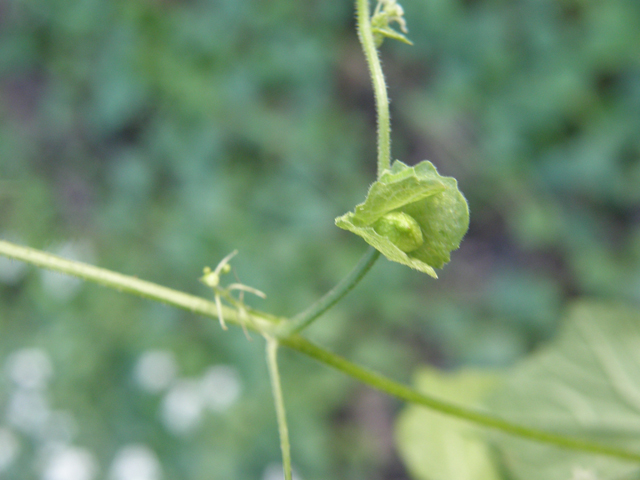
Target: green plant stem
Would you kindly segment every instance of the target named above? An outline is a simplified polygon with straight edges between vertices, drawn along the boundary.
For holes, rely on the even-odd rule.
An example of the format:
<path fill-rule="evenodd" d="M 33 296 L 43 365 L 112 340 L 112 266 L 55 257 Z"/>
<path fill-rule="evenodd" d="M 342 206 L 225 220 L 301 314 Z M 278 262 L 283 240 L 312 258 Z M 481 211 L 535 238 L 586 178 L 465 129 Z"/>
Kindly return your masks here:
<path fill-rule="evenodd" d="M 157 284 L 83 263 L 62 258 L 42 251 L 0 240 L 0 254 L 18 260 L 40 267 L 71 275 L 110 288 L 167 304 L 198 314 L 210 317 L 217 318 L 217 309 L 215 303 L 202 298 L 164 287 Z M 222 311 L 225 321 L 240 325 L 236 310 L 223 306 Z"/>
<path fill-rule="evenodd" d="M 301 331 L 309 325 L 339 301 L 354 288 L 369 270 L 380 256 L 380 252 L 372 247 L 370 247 L 351 272 L 345 277 L 334 287 L 321 298 L 305 310 L 293 317 L 287 322 L 282 324 L 277 333 L 279 337 L 285 337 Z"/>
<path fill-rule="evenodd" d="M 283 396 L 277 360 L 278 341 L 274 338 L 269 336 L 265 336 L 267 343 L 266 349 L 267 353 L 267 362 L 276 411 L 282 456 L 285 480 L 292 480 L 292 472 L 290 448 L 290 443 Z"/>
<path fill-rule="evenodd" d="M 461 419 L 469 421 L 478 425 L 530 440 L 553 445 L 558 447 L 604 455 L 632 461 L 640 462 L 640 453 L 568 436 L 561 435 L 516 424 L 498 417 L 473 409 L 457 405 L 420 392 L 355 364 L 335 354 L 321 348 L 302 337 L 295 335 L 281 340 L 281 345 L 291 348 L 338 370 L 376 389 L 407 402 L 424 406 L 432 410 Z"/>
<path fill-rule="evenodd" d="M 477 410 L 467 408 L 432 397 L 359 366 L 310 342 L 300 335 L 295 334 L 288 337 L 279 339 L 279 344 L 300 352 L 340 371 L 370 386 L 402 400 L 424 406 L 447 415 L 516 436 L 569 449 L 594 453 L 633 461 L 640 462 L 640 453 L 584 440 L 573 437 L 556 434 L 516 424 Z M 218 316 L 215 303 L 202 298 L 174 290 L 149 282 L 79 262 L 67 260 L 57 256 L 0 240 L 0 255 L 29 263 L 44 268 L 71 275 L 121 291 L 160 302 L 217 320 Z M 247 328 L 268 335 L 277 328 L 279 322 L 285 320 L 260 312 L 249 310 Z M 223 305 L 223 315 L 228 323 L 241 326 L 237 312 Z"/>
<path fill-rule="evenodd" d="M 377 136 L 378 150 L 377 173 L 378 179 L 384 170 L 390 168 L 390 125 L 389 102 L 383 72 L 374 39 L 370 18 L 369 0 L 356 0 L 358 34 L 370 72 L 375 96 L 377 117 Z M 381 254 L 371 246 L 350 274 L 341 281 L 321 298 L 309 307 L 295 316 L 288 322 L 282 325 L 277 333 L 278 337 L 285 337 L 303 330 L 352 290 L 371 268 Z"/>
<path fill-rule="evenodd" d="M 378 146 L 377 175 L 379 179 L 384 170 L 390 168 L 390 122 L 389 103 L 385 81 L 377 49 L 376 50 L 370 18 L 369 0 L 356 0 L 358 34 L 370 72 L 375 96 L 377 116 L 377 136 Z"/>

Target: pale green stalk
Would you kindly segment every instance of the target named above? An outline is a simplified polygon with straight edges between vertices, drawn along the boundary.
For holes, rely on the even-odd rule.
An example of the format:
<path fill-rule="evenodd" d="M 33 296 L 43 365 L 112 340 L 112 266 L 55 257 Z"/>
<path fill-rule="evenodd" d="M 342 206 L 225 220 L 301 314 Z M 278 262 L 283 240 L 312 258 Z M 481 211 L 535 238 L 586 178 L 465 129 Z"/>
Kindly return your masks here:
<path fill-rule="evenodd" d="M 280 340 L 280 344 L 305 354 L 324 364 L 332 367 L 376 389 L 407 402 L 424 406 L 432 410 L 488 428 L 515 436 L 567 449 L 575 450 L 608 456 L 636 462 L 640 462 L 640 453 L 621 448 L 581 439 L 576 437 L 562 435 L 517 424 L 488 413 L 454 404 L 420 392 L 353 363 L 333 353 L 321 348 L 298 335 Z"/>
<path fill-rule="evenodd" d="M 358 34 L 369 69 L 372 81 L 375 97 L 377 116 L 377 137 L 378 145 L 377 176 L 379 178 L 384 170 L 390 168 L 390 122 L 389 103 L 385 81 L 377 49 L 376 49 L 371 25 L 369 4 L 368 0 L 356 0 Z"/>
<path fill-rule="evenodd" d="M 373 86 L 376 105 L 377 119 L 377 143 L 378 147 L 377 170 L 377 177 L 381 176 L 382 172 L 390 167 L 390 122 L 389 103 L 384 76 L 375 43 L 371 24 L 368 0 L 356 0 L 358 34 L 369 69 Z M 279 338 L 303 330 L 352 290 L 373 265 L 380 255 L 377 250 L 370 248 L 355 267 L 352 272 L 316 302 L 283 325 L 278 333 Z"/>
<path fill-rule="evenodd" d="M 134 277 L 125 275 L 83 263 L 66 259 L 49 253 L 0 240 L 0 253 L 4 256 L 29 263 L 38 267 L 44 268 L 67 274 L 120 291 L 168 304 L 201 315 L 217 318 L 217 309 L 215 303 L 202 298 L 171 289 Z M 222 314 L 229 323 L 239 324 L 237 311 L 222 305 Z M 263 319 L 258 318 L 255 320 L 265 322 L 266 315 Z"/>
<path fill-rule="evenodd" d="M 516 424 L 483 412 L 453 404 L 425 394 L 359 366 L 310 342 L 300 335 L 295 334 L 288 337 L 279 339 L 279 344 L 300 352 L 340 371 L 370 386 L 402 400 L 421 405 L 450 416 L 469 421 L 478 425 L 520 437 L 565 448 L 640 462 L 640 453 L 545 431 Z M 57 256 L 0 240 L 0 255 L 29 263 L 40 267 L 75 276 L 114 289 L 157 301 L 217 320 L 217 311 L 215 303 L 202 298 L 174 290 L 149 282 L 79 262 L 67 260 Z M 285 320 L 260 312 L 249 310 L 247 328 L 269 336 L 277 329 L 278 323 Z M 224 319 L 230 324 L 241 325 L 236 310 L 223 306 Z"/>
<path fill-rule="evenodd" d="M 371 268 L 380 255 L 379 251 L 372 247 L 370 247 L 351 272 L 345 277 L 333 288 L 317 301 L 305 310 L 293 317 L 287 322 L 282 324 L 278 332 L 278 337 L 285 337 L 298 332 L 305 328 L 339 301 L 354 288 L 364 276 Z"/>
<path fill-rule="evenodd" d="M 285 480 L 292 480 L 292 469 L 290 447 L 290 443 L 283 396 L 277 360 L 278 341 L 274 338 L 269 336 L 265 336 L 267 343 L 266 349 L 267 355 L 267 362 L 276 412 L 278 425 Z"/>

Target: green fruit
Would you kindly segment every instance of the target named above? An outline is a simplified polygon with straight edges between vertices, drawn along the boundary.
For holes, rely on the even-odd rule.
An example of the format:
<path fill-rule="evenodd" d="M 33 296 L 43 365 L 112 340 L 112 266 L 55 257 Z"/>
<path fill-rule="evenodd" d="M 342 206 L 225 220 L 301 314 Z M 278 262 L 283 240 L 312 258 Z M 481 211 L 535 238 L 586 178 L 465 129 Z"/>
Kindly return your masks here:
<path fill-rule="evenodd" d="M 405 253 L 415 250 L 421 246 L 424 242 L 420 226 L 414 218 L 403 212 L 391 212 L 386 214 L 375 222 L 373 226 L 374 230 L 379 234 L 387 238 L 396 246 Z"/>
<path fill-rule="evenodd" d="M 442 268 L 450 259 L 450 252 L 458 248 L 469 224 L 469 214 L 467 202 L 459 190 L 455 179 L 441 176 L 431 162 L 423 161 L 411 168 L 397 160 L 370 187 L 364 202 L 356 206 L 354 210 L 336 218 L 336 225 L 360 236 L 389 259 L 426 273 L 437 279 L 435 268 Z"/>

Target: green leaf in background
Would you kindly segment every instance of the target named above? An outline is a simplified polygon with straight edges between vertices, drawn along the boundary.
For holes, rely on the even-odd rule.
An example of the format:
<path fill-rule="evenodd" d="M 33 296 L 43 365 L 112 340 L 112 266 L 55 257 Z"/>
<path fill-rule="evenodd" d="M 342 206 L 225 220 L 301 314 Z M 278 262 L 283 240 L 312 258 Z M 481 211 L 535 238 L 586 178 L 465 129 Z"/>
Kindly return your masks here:
<path fill-rule="evenodd" d="M 467 201 L 459 190 L 455 179 L 441 176 L 430 162 L 424 161 L 411 168 L 397 160 L 389 170 L 385 170 L 380 177 L 370 188 L 365 202 L 356 206 L 355 210 L 335 219 L 337 226 L 357 234 L 392 261 L 401 263 L 437 278 L 434 268 L 440 268 L 450 260 L 450 252 L 458 247 L 468 228 L 469 216 Z"/>
<path fill-rule="evenodd" d="M 505 382 L 489 403 L 490 408 L 509 420 L 559 433 L 584 437 L 625 447 L 630 450 L 640 450 L 640 310 L 620 305 L 583 301 L 572 306 L 561 333 L 554 342 L 511 372 Z M 501 435 L 496 435 L 495 439 L 505 465 L 515 479 L 530 480 L 565 480 L 581 478 L 603 480 L 640 478 L 640 465 L 601 456 L 574 452 Z"/>
<path fill-rule="evenodd" d="M 398 450 L 413 478 L 420 480 L 496 480 L 500 478 L 487 442 L 477 435 L 477 430 L 470 424 L 443 415 L 418 406 L 410 406 L 403 411 L 396 424 L 396 435 Z M 462 402 L 466 405 L 477 405 L 495 387 L 499 380 L 497 373 L 475 370 L 466 370 L 453 374 L 446 374 L 426 366 L 418 372 L 415 384 L 421 391 L 458 403 Z"/>

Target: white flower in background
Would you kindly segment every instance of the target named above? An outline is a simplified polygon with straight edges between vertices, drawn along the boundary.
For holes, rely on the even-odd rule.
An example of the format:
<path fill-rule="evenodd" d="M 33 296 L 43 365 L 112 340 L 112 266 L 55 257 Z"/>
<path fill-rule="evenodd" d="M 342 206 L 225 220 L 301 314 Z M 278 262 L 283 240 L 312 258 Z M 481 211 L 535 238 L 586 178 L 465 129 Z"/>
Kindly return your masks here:
<path fill-rule="evenodd" d="M 574 466 L 572 470 L 572 476 L 570 480 L 598 480 L 598 476 L 593 469 L 589 469 L 578 466 Z"/>
<path fill-rule="evenodd" d="M 47 420 L 40 433 L 43 441 L 50 444 L 70 444 L 75 437 L 78 429 L 77 423 L 71 413 L 66 411 L 58 410 L 50 413 Z"/>
<path fill-rule="evenodd" d="M 168 392 L 162 400 L 161 411 L 161 417 L 164 424 L 167 429 L 176 434 L 188 434 L 201 422 L 203 413 L 203 399 L 201 393 L 200 383 L 194 380 L 179 380 Z"/>
<path fill-rule="evenodd" d="M 150 393 L 158 393 L 168 388 L 174 380 L 177 372 L 177 363 L 172 352 L 157 350 L 152 350 L 142 354 L 135 365 L 134 376 L 137 383 L 141 388 Z"/>
<path fill-rule="evenodd" d="M 12 353 L 7 359 L 5 366 L 5 371 L 8 376 L 19 388 L 26 389 L 45 389 L 53 373 L 53 369 L 51 361 L 47 353 L 40 349 L 36 348 L 25 348 Z"/>
<path fill-rule="evenodd" d="M 98 465 L 94 455 L 85 449 L 74 447 L 64 447 L 56 450 L 52 453 L 46 462 L 41 476 L 42 480 L 93 480 L 98 472 Z"/>
<path fill-rule="evenodd" d="M 207 407 L 214 411 L 219 412 L 224 411 L 236 402 L 240 394 L 242 386 L 237 369 L 233 367 L 224 365 L 217 365 L 209 368 L 204 374 L 201 380 L 202 395 Z"/>
<path fill-rule="evenodd" d="M 78 291 L 83 282 L 79 278 L 48 270 L 41 270 L 40 273 L 44 291 L 53 297 L 61 301 L 66 301 L 71 299 Z M 70 260 L 82 261 L 88 263 L 94 263 L 95 256 L 91 245 L 86 241 L 80 242 L 68 242 L 59 247 L 52 250 L 52 253 Z"/>
<path fill-rule="evenodd" d="M 132 444 L 122 448 L 117 452 L 110 469 L 109 480 L 160 480 L 162 473 L 162 468 L 157 455 L 148 446 L 140 444 Z"/>
<path fill-rule="evenodd" d="M 6 411 L 7 422 L 21 432 L 35 436 L 39 436 L 45 427 L 50 415 L 50 411 L 47 399 L 41 392 L 33 390 L 17 390 L 11 394 Z"/>
<path fill-rule="evenodd" d="M 20 445 L 18 440 L 11 430 L 4 428 L 0 428 L 0 473 L 10 467 L 19 454 L 20 449 Z"/>
<path fill-rule="evenodd" d="M 284 480 L 284 470 L 282 464 L 273 462 L 267 465 L 262 474 L 261 480 Z M 300 478 L 292 468 L 292 476 L 293 480 L 300 480 Z"/>
<path fill-rule="evenodd" d="M 0 257 L 0 282 L 10 285 L 15 285 L 25 276 L 27 269 L 27 265 L 26 263 L 4 257 Z"/>

